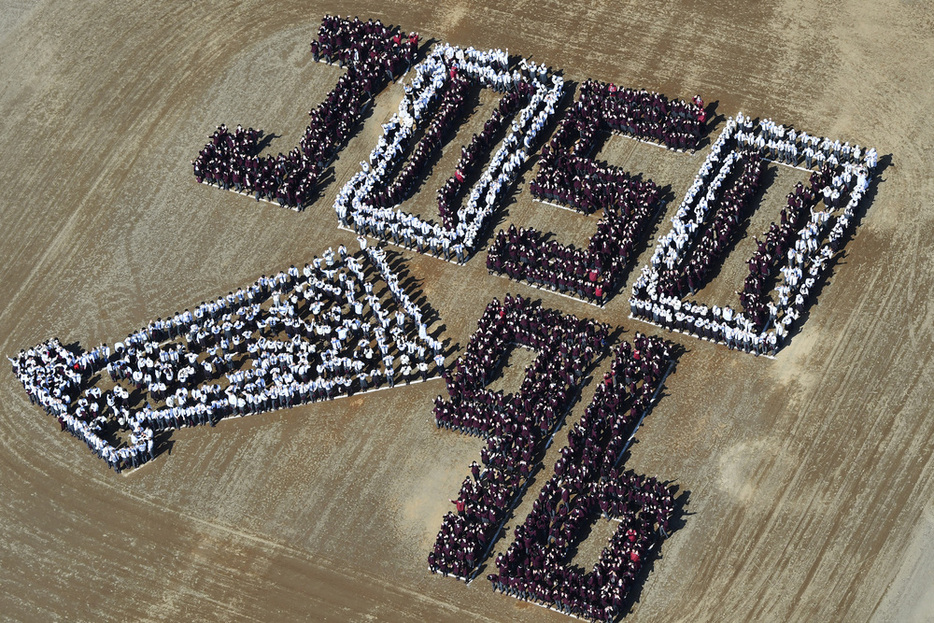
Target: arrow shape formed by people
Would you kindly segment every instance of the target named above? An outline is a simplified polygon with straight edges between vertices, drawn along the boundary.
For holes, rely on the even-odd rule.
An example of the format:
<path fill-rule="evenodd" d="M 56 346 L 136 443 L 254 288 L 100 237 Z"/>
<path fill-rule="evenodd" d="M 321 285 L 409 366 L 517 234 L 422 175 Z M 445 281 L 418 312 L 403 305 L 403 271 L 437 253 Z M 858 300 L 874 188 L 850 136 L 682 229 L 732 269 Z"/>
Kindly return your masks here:
<path fill-rule="evenodd" d="M 330 249 L 300 270 L 294 266 L 271 277 L 264 276 L 248 286 L 164 319 L 157 319 L 112 347 L 102 345 L 89 351 L 66 347 L 56 338 L 22 351 L 10 361 L 31 400 L 57 418 L 63 430 L 68 430 L 117 471 L 138 466 L 155 457 L 155 433 L 182 427 L 216 423 L 224 418 L 237 417 L 374 390 L 401 381 L 427 380 L 443 368 L 442 344 L 428 333 L 428 322 L 422 309 L 405 292 L 385 250 L 372 248 L 361 238 L 362 254 L 352 255 L 341 245 L 336 253 Z"/>

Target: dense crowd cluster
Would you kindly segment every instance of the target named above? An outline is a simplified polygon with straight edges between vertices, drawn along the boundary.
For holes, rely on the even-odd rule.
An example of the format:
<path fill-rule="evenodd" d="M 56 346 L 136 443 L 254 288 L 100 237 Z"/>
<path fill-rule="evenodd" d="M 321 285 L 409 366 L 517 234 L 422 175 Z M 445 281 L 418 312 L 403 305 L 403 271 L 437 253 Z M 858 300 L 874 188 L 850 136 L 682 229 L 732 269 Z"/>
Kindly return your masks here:
<path fill-rule="evenodd" d="M 263 276 L 251 285 L 166 318 L 155 320 L 111 348 L 105 345 L 77 354 L 54 339 L 19 353 L 11 362 L 28 395 L 116 470 L 137 466 L 153 457 L 153 431 L 215 423 L 224 418 L 242 416 L 345 395 L 402 380 L 411 382 L 442 370 L 444 360 L 440 342 L 429 335 L 423 313 L 403 289 L 383 250 L 371 248 L 362 240 L 363 258 L 349 254 L 343 246 L 298 269 L 294 266 L 271 277 Z M 390 297 L 383 298 L 366 273 L 382 278 Z M 99 380 L 105 372 L 111 381 Z"/>
<path fill-rule="evenodd" d="M 791 326 L 799 318 L 814 288 L 843 241 L 878 161 L 876 151 L 808 135 L 774 123 L 770 119 L 754 120 L 741 114 L 729 119 L 672 220 L 672 229 L 659 239 L 650 262 L 635 283 L 630 301 L 633 316 L 756 354 L 773 354 L 784 344 Z M 749 262 L 752 275 L 745 280 L 740 310 L 682 300 L 689 290 L 699 285 L 704 275 L 697 275 L 695 265 L 704 265 L 704 248 L 698 239 L 713 229 L 707 219 L 715 219 L 719 211 L 710 209 L 716 202 L 717 191 L 739 159 L 749 161 L 749 152 L 762 159 L 769 159 L 791 166 L 818 166 L 821 170 L 811 173 L 808 187 L 798 186 L 788 199 L 790 209 L 783 212 L 781 225 L 773 225 Z M 772 300 L 768 287 L 775 283 L 776 300 Z"/>
<path fill-rule="evenodd" d="M 550 436 L 563 419 L 574 395 L 580 388 L 585 370 L 608 337 L 608 328 L 604 325 L 547 309 L 520 296 L 507 296 L 502 304 L 496 298 L 487 307 L 465 351 L 451 371 L 444 373 L 450 400 L 438 397 L 435 404 L 436 425 L 486 438 L 486 445 L 481 452 L 481 465 L 475 462 L 455 501 L 456 511 L 446 514 L 428 562 L 432 571 L 470 580 L 485 558 L 509 511 L 522 491 Z M 538 351 L 539 355 L 527 370 L 519 392 L 508 395 L 485 388 L 496 375 L 513 345 L 528 347 Z"/>
<path fill-rule="evenodd" d="M 611 130 L 636 138 L 660 143 L 672 149 L 695 149 L 705 130 L 706 115 L 701 98 L 697 95 L 689 102 L 682 100 L 670 100 L 665 96 L 656 92 L 618 87 L 613 84 L 587 80 L 581 87 L 582 115 L 602 115 L 602 120 Z"/>
<path fill-rule="evenodd" d="M 440 44 L 416 67 L 397 111 L 382 127 L 384 131 L 368 160 L 338 193 L 334 207 L 342 226 L 415 250 L 458 262 L 464 262 L 477 242 L 489 217 L 512 186 L 518 172 L 534 149 L 537 137 L 554 111 L 563 90 L 563 79 L 538 68 L 509 69 L 508 55 L 502 50 L 482 51 Z M 402 211 L 396 201 L 405 198 L 405 193 L 393 190 L 398 171 L 411 172 L 412 176 L 399 189 L 409 188 L 425 171 L 425 159 L 413 166 L 402 165 L 416 131 L 429 123 L 442 133 L 457 120 L 449 111 L 459 97 L 447 95 L 461 79 L 505 93 L 504 100 L 487 125 L 485 137 L 474 139 L 463 153 L 469 165 L 476 166 L 481 153 L 492 148 L 493 136 L 511 119 L 506 136 L 471 189 L 444 190 L 439 199 L 440 224 Z M 447 193 L 468 195 L 455 211 Z M 467 174 L 459 166 L 453 175 L 460 185 Z M 431 150 L 424 148 L 421 153 L 434 153 L 437 143 Z"/>
<path fill-rule="evenodd" d="M 506 554 L 497 558 L 499 573 L 490 575 L 494 590 L 548 607 L 559 612 L 587 620 L 612 621 L 621 615 L 628 593 L 636 583 L 643 564 L 660 539 L 660 526 L 670 518 L 675 505 L 668 489 L 656 480 L 626 471 L 620 474 L 614 468 L 605 481 L 591 481 L 571 484 L 556 476 L 546 483 L 525 523 L 516 529 L 516 538 Z M 590 571 L 566 564 L 569 550 L 586 527 L 601 515 L 620 524 L 604 549 L 599 560 Z"/>
<path fill-rule="evenodd" d="M 529 185 L 533 196 L 544 201 L 561 203 L 588 214 L 598 210 L 604 213 L 586 250 L 547 241 L 542 233 L 532 228 L 514 228 L 499 232 L 488 254 L 487 267 L 491 271 L 599 304 L 603 303 L 623 279 L 635 244 L 642 236 L 660 204 L 660 189 L 652 181 L 634 178 L 622 169 L 594 159 L 591 154 L 602 131 L 613 130 L 644 139 L 670 138 L 664 143 L 677 142 L 695 147 L 703 129 L 704 111 L 697 102 L 670 101 L 659 94 L 620 88 L 610 84 L 587 81 L 582 85 L 580 98 L 566 114 L 548 145 L 543 149 L 537 176 Z"/>
<path fill-rule="evenodd" d="M 623 279 L 637 243 L 641 239 L 657 208 L 659 201 L 659 189 L 651 182 L 628 178 L 625 192 L 603 207 L 603 216 L 598 222 L 596 232 L 585 249 L 578 249 L 571 245 L 562 245 L 554 240 L 548 241 L 543 233 L 533 228 L 517 228 L 513 225 L 498 232 L 488 252 L 487 267 L 490 272 L 502 273 L 516 280 L 524 280 L 534 285 L 601 304 L 613 293 Z"/>
<path fill-rule="evenodd" d="M 553 477 L 545 484 L 526 520 L 515 529 L 515 541 L 495 560 L 498 572 L 489 576 L 495 589 L 584 619 L 609 621 L 615 619 L 650 550 L 670 529 L 675 504 L 668 489 L 656 480 L 618 469 L 618 464 L 638 426 L 653 401 L 668 370 L 671 356 L 663 340 L 637 334 L 632 344 L 624 342 L 617 348 L 611 371 L 607 373 L 581 419 L 569 432 L 569 441 L 555 465 Z M 601 516 L 621 523 L 591 571 L 570 565 L 570 551 L 587 525 Z"/>
<path fill-rule="evenodd" d="M 314 110 L 298 146 L 283 155 L 260 157 L 261 132 L 220 124 L 192 164 L 196 180 L 298 210 L 315 200 L 321 179 L 384 85 L 413 69 L 396 113 L 388 119 L 370 156 L 337 194 L 333 207 L 342 226 L 358 232 L 361 254 L 329 250 L 300 269 L 296 266 L 147 325 L 117 343 L 83 351 L 52 338 L 9 359 L 28 396 L 116 471 L 139 466 L 158 455 L 159 433 L 353 394 L 441 375 L 449 397 L 437 396 L 433 412 L 436 426 L 484 439 L 484 444 L 444 518 L 427 561 L 430 571 L 470 582 L 477 576 L 586 380 L 588 369 L 607 344 L 610 327 L 509 295 L 488 304 L 462 356 L 446 372 L 441 342 L 429 334 L 425 313 L 407 294 L 385 251 L 368 245 L 364 234 L 457 263 L 467 261 L 540 139 L 564 92 L 564 80 L 545 66 L 522 60 L 511 66 L 508 51 L 437 45 L 414 67 L 419 37 L 375 21 L 325 16 L 310 49 L 314 58 L 346 69 L 334 88 Z M 841 245 L 878 162 L 876 152 L 740 114 L 727 122 L 632 290 L 632 316 L 752 353 L 772 355 L 781 347 Z M 656 479 L 635 474 L 620 464 L 674 363 L 666 341 L 636 333 L 631 344 L 623 341 L 534 503 L 489 578 L 494 590 L 579 618 L 606 622 L 619 618 L 651 552 L 670 533 L 676 510 L 671 490 Z M 707 118 L 702 99 L 671 100 L 657 93 L 588 80 L 542 153 L 530 190 L 536 199 L 601 217 L 586 249 L 558 243 L 540 230 L 511 226 L 498 232 L 486 258 L 488 271 L 601 305 L 616 291 L 663 201 L 659 186 L 594 157 L 601 139 L 609 131 L 676 150 L 695 151 L 704 136 Z M 748 261 L 738 309 L 686 300 L 706 285 L 738 240 L 754 207 L 767 161 L 808 170 L 807 183 L 798 183 Z M 457 128 L 477 87 L 502 94 L 491 116 L 462 149 L 454 172 L 436 192 L 439 223 L 403 211 L 400 206 L 415 194 Z M 620 523 L 590 571 L 571 563 L 582 534 L 599 518 Z M 489 389 L 515 347 L 538 352 L 515 394 Z"/>
<path fill-rule="evenodd" d="M 727 158 L 718 174 L 711 183 L 707 195 L 700 200 L 699 208 L 707 213 L 701 234 L 691 237 L 686 227 L 679 221 L 676 227 L 675 247 L 681 253 L 680 258 L 674 254 L 667 255 L 665 266 L 659 273 L 659 285 L 665 293 L 671 295 L 689 290 L 693 294 L 705 284 L 711 271 L 724 257 L 737 237 L 752 209 L 761 178 L 764 163 L 756 152 L 733 152 Z M 689 241 L 696 243 L 690 253 L 683 253 Z M 738 165 L 739 171 L 733 171 L 733 165 Z M 728 175 L 733 181 L 726 182 Z"/>
<path fill-rule="evenodd" d="M 373 97 L 412 64 L 418 45 L 418 36 L 414 33 L 404 36 L 398 27 L 385 26 L 379 22 L 326 16 L 319 27 L 318 40 L 310 44 L 315 59 L 338 63 L 348 69 L 323 102 L 309 113 L 311 119 L 299 144 L 287 154 L 265 157 L 259 156 L 259 133 L 251 128 L 245 130 L 239 126 L 231 133 L 224 124 L 219 126 L 192 164 L 197 181 L 243 193 L 299 210 L 315 197 L 317 182 L 351 135 Z"/>

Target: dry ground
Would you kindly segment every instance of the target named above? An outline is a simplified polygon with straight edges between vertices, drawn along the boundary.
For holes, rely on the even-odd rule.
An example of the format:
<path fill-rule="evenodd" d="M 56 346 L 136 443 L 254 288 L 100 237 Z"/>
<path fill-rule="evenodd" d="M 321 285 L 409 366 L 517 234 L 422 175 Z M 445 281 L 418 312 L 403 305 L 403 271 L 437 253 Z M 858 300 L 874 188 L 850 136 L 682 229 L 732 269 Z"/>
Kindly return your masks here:
<path fill-rule="evenodd" d="M 89 346 L 118 339 L 141 324 L 353 240 L 337 228 L 330 201 L 372 145 L 400 87 L 389 89 L 336 164 L 334 180 L 317 203 L 301 215 L 195 184 L 188 164 L 217 122 L 243 123 L 277 134 L 270 150 L 285 151 L 298 140 L 308 112 L 332 86 L 340 70 L 312 62 L 307 46 L 325 12 L 375 17 L 438 40 L 480 47 L 502 47 L 561 68 L 572 82 L 591 77 L 687 97 L 700 92 L 724 115 L 743 110 L 892 154 L 870 196 L 871 205 L 793 343 L 774 362 L 673 335 L 686 350 L 628 460 L 639 471 L 675 481 L 687 499 L 685 524 L 664 545 L 626 619 L 633 621 L 905 621 L 934 619 L 934 504 L 932 389 L 932 190 L 934 20 L 929 3 L 914 1 L 656 2 L 454 2 L 80 2 L 22 0 L 0 4 L 0 293 L 0 351 L 7 355 L 52 336 Z M 133 473 L 115 475 L 33 406 L 8 370 L 0 376 L 0 618 L 16 621 L 205 620 L 562 621 L 566 618 L 491 592 L 485 580 L 468 586 L 427 573 L 426 554 L 480 441 L 434 429 L 429 412 L 440 381 L 176 433 L 171 453 Z M 461 349 L 487 301 L 508 291 L 535 294 L 534 289 L 486 275 L 483 252 L 462 268 L 405 252 L 409 269 L 440 316 L 451 345 Z M 609 140 L 601 156 L 683 193 L 705 153 L 681 155 L 620 139 Z M 527 172 L 502 220 L 552 229 L 561 241 L 585 243 L 597 221 L 531 202 Z M 628 318 L 624 296 L 602 310 L 545 293 L 545 304 L 612 323 L 626 336 L 656 329 Z M 578 560 L 593 560 L 607 531 L 597 524 Z M 413 209 L 425 209 L 443 172 L 424 187 Z M 740 275 L 727 263 L 721 289 L 727 293 Z M 565 426 L 546 460 L 546 471 L 566 438 Z"/>

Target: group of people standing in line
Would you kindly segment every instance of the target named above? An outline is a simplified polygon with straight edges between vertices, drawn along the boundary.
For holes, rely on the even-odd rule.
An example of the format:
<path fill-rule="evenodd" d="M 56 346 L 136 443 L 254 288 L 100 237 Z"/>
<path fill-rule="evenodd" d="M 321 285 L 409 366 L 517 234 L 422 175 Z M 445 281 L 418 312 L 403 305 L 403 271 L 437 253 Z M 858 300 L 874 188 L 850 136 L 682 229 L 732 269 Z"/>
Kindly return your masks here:
<path fill-rule="evenodd" d="M 729 118 L 672 220 L 672 229 L 659 239 L 649 264 L 634 284 L 630 303 L 633 316 L 751 353 L 772 355 L 783 345 L 794 322 L 798 320 L 812 292 L 841 246 L 878 161 L 876 151 L 818 138 L 776 124 L 768 119 L 755 120 L 740 113 L 736 118 Z M 789 152 L 801 144 L 815 145 L 824 155 L 819 161 L 820 170 L 810 173 L 809 188 L 797 187 L 788 200 L 794 211 L 782 213 L 782 225 L 771 224 L 765 243 L 760 243 L 748 266 L 756 275 L 744 281 L 741 312 L 727 306 L 709 306 L 682 299 L 702 281 L 688 282 L 691 272 L 682 269 L 700 261 L 693 258 L 700 237 L 718 236 L 714 225 L 724 221 L 718 215 L 724 202 L 717 195 L 735 163 Z M 778 300 L 766 300 L 768 281 L 777 278 L 776 270 L 783 275 L 775 290 Z M 798 166 L 800 160 L 781 163 Z"/>

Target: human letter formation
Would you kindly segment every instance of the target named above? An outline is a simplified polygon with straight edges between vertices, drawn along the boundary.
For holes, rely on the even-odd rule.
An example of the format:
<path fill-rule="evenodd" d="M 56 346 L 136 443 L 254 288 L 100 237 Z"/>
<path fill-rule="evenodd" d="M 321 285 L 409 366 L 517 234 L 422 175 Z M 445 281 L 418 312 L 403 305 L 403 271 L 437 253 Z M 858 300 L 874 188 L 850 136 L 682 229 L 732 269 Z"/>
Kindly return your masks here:
<path fill-rule="evenodd" d="M 756 121 L 739 113 L 736 119 L 730 117 L 671 222 L 673 229 L 659 238 L 650 262 L 635 282 L 630 301 L 633 316 L 663 326 L 755 354 L 774 354 L 784 343 L 793 324 L 800 317 L 819 279 L 829 268 L 832 259 L 841 246 L 878 161 L 876 151 L 795 131 L 765 119 Z M 811 174 L 806 185 L 799 183 L 788 196 L 778 224 L 772 223 L 748 263 L 750 272 L 739 295 L 741 310 L 689 301 L 684 297 L 702 287 L 750 208 L 749 201 L 763 159 L 803 169 Z M 769 294 L 775 283 L 776 300 Z"/>
<path fill-rule="evenodd" d="M 650 180 L 636 179 L 620 168 L 596 160 L 591 156 L 601 132 L 613 131 L 642 140 L 659 141 L 670 148 L 695 148 L 704 131 L 705 112 L 698 96 L 691 102 L 669 100 L 662 95 L 589 80 L 582 85 L 579 99 L 568 111 L 539 160 L 539 172 L 529 186 L 532 196 L 547 203 L 557 202 L 588 214 L 600 210 L 603 215 L 586 249 L 577 249 L 552 241 L 546 244 L 544 234 L 532 228 L 500 230 L 488 253 L 487 266 L 490 271 L 599 304 L 604 303 L 624 279 L 635 246 L 660 207 L 660 189 Z"/>
<path fill-rule="evenodd" d="M 608 339 L 609 326 L 563 314 L 517 295 L 490 302 L 455 367 L 445 372 L 441 342 L 430 335 L 424 313 L 407 294 L 385 251 L 369 247 L 363 234 L 454 262 L 465 263 L 484 238 L 484 229 L 536 149 L 565 89 L 559 73 L 523 59 L 511 66 L 508 52 L 438 44 L 413 68 L 419 37 L 376 22 L 325 16 L 311 50 L 315 59 L 347 68 L 332 92 L 314 110 L 300 144 L 285 155 L 259 157 L 260 132 L 220 125 L 192 164 L 196 180 L 298 210 L 315 200 L 322 179 L 379 91 L 412 68 L 398 111 L 386 122 L 375 149 L 338 193 L 333 206 L 341 226 L 358 232 L 362 254 L 328 250 L 321 257 L 147 325 L 114 345 L 84 351 L 53 339 L 22 351 L 10 362 L 29 396 L 115 470 L 137 467 L 158 454 L 160 432 L 388 387 L 443 375 L 449 397 L 434 401 L 435 424 L 485 439 L 427 557 L 430 571 L 472 581 L 487 558 Z M 740 115 L 728 121 L 631 291 L 631 312 L 636 318 L 756 354 L 773 354 L 783 345 L 850 228 L 879 158 L 875 152 Z M 656 480 L 625 471 L 619 464 L 672 367 L 667 343 L 637 333 L 632 344 L 622 343 L 543 489 L 489 578 L 494 589 L 580 618 L 615 620 L 652 550 L 671 530 L 675 509 L 670 490 Z M 602 217 L 586 250 L 560 245 L 534 229 L 511 227 L 498 233 L 487 256 L 488 270 L 600 304 L 618 289 L 661 203 L 659 186 L 593 157 L 598 135 L 609 131 L 676 150 L 694 151 L 705 133 L 706 114 L 699 96 L 689 102 L 588 80 L 543 152 L 531 190 L 534 199 Z M 805 170 L 809 178 L 795 187 L 749 261 L 737 309 L 691 301 L 733 247 L 761 192 L 762 172 L 768 161 Z M 502 96 L 480 133 L 463 146 L 454 172 L 437 192 L 438 222 L 402 210 L 457 127 L 472 88 L 492 88 Z M 585 527 L 601 516 L 621 523 L 590 572 L 571 564 L 571 552 Z M 486 388 L 515 347 L 539 352 L 514 395 Z"/>
<path fill-rule="evenodd" d="M 669 368 L 670 354 L 663 340 L 637 334 L 632 344 L 623 341 L 617 348 L 610 372 L 606 374 L 579 423 L 574 426 L 554 468 L 554 475 L 544 486 L 525 522 L 515 528 L 515 539 L 506 552 L 496 558 L 497 573 L 488 576 L 495 589 L 583 619 L 610 621 L 622 614 L 620 610 L 649 553 L 670 532 L 675 506 L 669 489 L 655 479 L 620 470 L 617 466 L 644 416 L 654 400 Z M 621 522 L 602 554 L 589 572 L 569 562 L 582 531 L 600 517 Z"/>
<path fill-rule="evenodd" d="M 271 277 L 263 276 L 251 285 L 166 318 L 157 319 L 110 348 L 104 344 L 88 352 L 65 348 L 56 338 L 21 352 L 10 361 L 31 400 L 57 418 L 62 428 L 82 440 L 115 470 L 138 466 L 154 457 L 153 432 L 214 423 L 226 417 L 238 417 L 371 390 L 381 386 L 426 379 L 444 369 L 440 342 L 429 335 L 422 310 L 412 302 L 389 265 L 385 251 L 366 247 L 364 239 L 362 258 L 348 254 L 343 246 L 335 253 L 330 249 L 300 270 L 294 266 Z"/>
<path fill-rule="evenodd" d="M 618 470 L 617 465 L 654 400 L 670 366 L 671 356 L 663 340 L 636 335 L 633 345 L 623 343 L 580 422 L 570 431 L 568 447 L 563 448 L 554 469 L 556 475 L 546 484 L 525 524 L 516 528 L 516 540 L 505 556 L 497 557 L 498 574 L 490 575 L 494 588 L 575 615 L 593 619 L 612 618 L 639 571 L 647 550 L 655 544 L 656 534 L 667 536 L 674 507 L 669 491 L 654 480 Z M 451 403 L 438 399 L 435 418 L 441 425 L 488 438 L 488 444 L 481 456 L 483 466 L 474 462 L 451 512 L 446 515 L 429 560 L 430 570 L 470 581 L 494 544 L 502 525 L 501 517 L 510 511 L 524 488 L 532 461 L 540 460 L 538 447 L 545 435 L 534 435 L 535 427 L 519 426 L 520 435 L 530 439 L 529 448 L 498 455 L 491 446 L 508 422 L 527 418 L 536 411 L 518 411 L 511 415 L 500 405 L 510 406 L 509 398 L 481 388 L 497 370 L 506 346 L 489 340 L 491 334 L 480 329 L 470 344 L 490 348 L 477 367 L 479 387 L 472 401 L 452 397 Z M 591 574 L 566 566 L 568 552 L 579 529 L 602 509 L 604 516 L 619 519 L 623 523 Z M 480 327 L 489 325 L 490 313 Z M 495 301 L 487 311 L 499 309 Z M 536 363 L 548 353 L 543 351 Z"/>
<path fill-rule="evenodd" d="M 632 316 L 756 354 L 773 354 L 782 346 L 837 249 L 867 187 L 878 158 L 874 150 L 809 135 L 764 119 L 757 124 L 740 114 L 740 124 L 731 119 L 711 150 L 672 223 L 672 231 L 660 239 L 650 263 L 633 286 Z M 421 252 L 461 263 L 466 261 L 482 236 L 484 224 L 511 187 L 563 93 L 564 80 L 545 66 L 521 60 L 511 68 L 508 53 L 500 49 L 485 51 L 439 44 L 416 67 L 397 112 L 391 117 L 370 157 L 338 194 L 334 207 L 342 226 Z M 670 100 L 661 94 L 588 80 L 543 154 L 530 192 L 539 200 L 564 204 L 587 213 L 600 209 L 605 212 L 586 250 L 543 242 L 545 237 L 532 229 L 499 232 L 488 256 L 488 269 L 595 303 L 603 303 L 623 280 L 632 250 L 651 218 L 649 205 L 657 205 L 657 186 L 591 157 L 598 133 L 609 131 L 680 150 L 695 149 L 705 130 L 706 115 L 701 98 Z M 257 132 L 240 128 L 232 133 L 221 127 L 194 165 L 198 179 L 276 199 L 279 203 L 301 205 L 312 182 L 345 142 L 350 129 L 374 94 L 414 60 L 418 35 L 403 36 L 397 27 L 327 16 L 312 47 L 316 57 L 350 67 L 328 99 L 316 109 L 301 147 L 277 159 L 263 159 L 247 154 L 256 144 Z M 759 192 L 760 159 L 819 172 L 791 194 L 780 225 L 774 223 L 749 262 L 750 274 L 739 294 L 741 311 L 684 300 L 710 280 L 715 267 L 732 248 Z M 505 94 L 482 131 L 465 146 L 455 172 L 437 192 L 440 224 L 406 212 L 399 206 L 413 193 L 460 117 L 468 84 L 494 89 Z M 271 181 L 257 185 L 256 169 L 271 171 Z M 496 149 L 485 169 L 477 171 L 492 150 Z M 419 130 L 423 135 L 416 145 L 411 144 Z"/>
<path fill-rule="evenodd" d="M 398 27 L 385 26 L 378 22 L 325 16 L 320 26 L 318 39 L 310 45 L 315 58 L 348 68 L 324 102 L 309 113 L 311 119 L 299 144 L 286 155 L 263 157 L 258 156 L 259 133 L 252 128 L 244 129 L 238 126 L 235 132 L 228 132 L 226 125 L 219 126 L 192 164 L 197 181 L 277 203 L 281 206 L 299 210 L 316 197 L 316 185 L 341 148 L 345 145 L 373 97 L 412 64 L 418 44 L 418 36 L 414 33 L 404 36 Z"/>
<path fill-rule="evenodd" d="M 508 54 L 501 50 L 482 51 L 439 44 L 416 68 L 396 114 L 383 126 L 383 134 L 367 161 L 339 192 L 334 207 L 341 225 L 393 243 L 460 263 L 465 261 L 479 240 L 487 220 L 510 189 L 520 169 L 534 150 L 538 136 L 552 114 L 563 91 L 563 80 L 542 66 L 526 66 L 522 69 L 509 69 Z M 464 94 L 461 86 L 465 81 L 504 93 L 504 98 L 485 127 L 485 133 L 463 150 L 461 162 L 453 174 L 458 186 L 466 182 L 466 167 L 476 168 L 482 155 L 493 147 L 493 138 L 509 121 L 508 133 L 470 190 L 458 189 L 456 194 L 466 194 L 466 200 L 456 209 L 450 204 L 450 180 L 439 194 L 439 223 L 403 211 L 399 205 L 423 173 L 429 156 L 436 151 L 447 128 L 454 123 Z M 425 137 L 414 149 L 410 144 L 417 129 L 428 126 Z M 403 155 L 411 149 L 413 154 L 411 162 L 402 167 Z"/>

